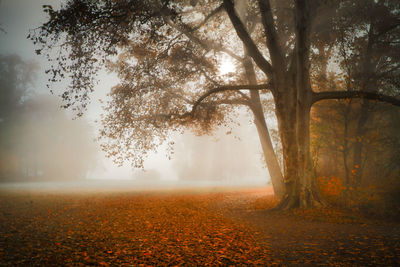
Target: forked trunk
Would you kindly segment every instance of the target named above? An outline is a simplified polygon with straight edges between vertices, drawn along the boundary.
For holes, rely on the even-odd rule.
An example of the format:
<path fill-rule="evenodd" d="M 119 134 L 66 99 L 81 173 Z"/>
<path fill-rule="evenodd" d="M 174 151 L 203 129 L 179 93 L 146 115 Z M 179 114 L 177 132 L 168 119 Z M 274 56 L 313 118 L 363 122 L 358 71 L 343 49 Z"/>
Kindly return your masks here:
<path fill-rule="evenodd" d="M 303 208 L 313 207 L 320 206 L 321 204 L 317 188 L 316 186 L 310 151 L 310 111 L 311 105 L 307 104 L 303 106 L 298 107 L 297 124 L 298 156 L 298 174 L 300 187 L 299 206 Z"/>
<path fill-rule="evenodd" d="M 299 207 L 304 208 L 314 207 L 321 205 L 315 184 L 314 175 L 310 152 L 310 113 L 312 102 L 312 92 L 309 77 L 309 43 L 310 9 L 309 2 L 302 0 L 296 1 L 296 67 L 294 89 L 289 92 L 286 89 L 286 95 L 292 95 L 283 100 L 277 102 L 282 103 L 279 108 L 280 118 L 282 121 L 282 138 L 285 139 L 286 149 L 285 157 L 287 157 L 286 163 L 289 172 L 284 174 L 287 182 L 287 193 L 280 204 L 278 208 L 287 209 Z M 295 119 L 293 123 L 293 116 Z"/>
<path fill-rule="evenodd" d="M 297 156 L 296 137 L 296 133 L 294 127 L 296 120 L 296 116 L 287 116 L 288 112 L 282 111 L 285 109 L 290 108 L 290 104 L 286 107 L 277 108 L 277 115 L 279 128 L 281 136 L 282 147 L 283 151 L 284 173 L 285 194 L 277 208 L 280 209 L 289 209 L 298 206 L 299 202 L 298 200 L 299 192 L 298 188 L 299 184 L 298 174 L 297 171 L 298 167 Z"/>
<path fill-rule="evenodd" d="M 309 130 L 310 114 L 310 108 L 308 107 L 298 111 L 299 113 L 296 117 L 288 115 L 292 112 L 284 111 L 277 111 L 280 128 L 284 159 L 284 178 L 286 192 L 277 208 L 280 209 L 305 208 L 321 206 L 321 202 L 316 184 L 315 183 L 314 175 L 310 153 L 310 134 Z"/>

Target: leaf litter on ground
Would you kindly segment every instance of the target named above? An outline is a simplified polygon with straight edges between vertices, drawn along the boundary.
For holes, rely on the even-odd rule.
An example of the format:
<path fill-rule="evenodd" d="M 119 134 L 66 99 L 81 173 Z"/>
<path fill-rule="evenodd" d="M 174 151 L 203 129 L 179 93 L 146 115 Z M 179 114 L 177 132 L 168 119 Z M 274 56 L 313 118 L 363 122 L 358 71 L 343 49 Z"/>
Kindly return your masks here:
<path fill-rule="evenodd" d="M 92 193 L 72 193 L 64 194 L 21 192 L 0 192 L 0 265 L 11 266 L 50 266 L 55 265 L 78 266 L 174 266 L 182 265 L 195 266 L 258 266 L 281 265 L 386 266 L 400 266 L 400 224 L 372 223 L 356 216 L 350 216 L 344 212 L 328 208 L 285 212 L 271 211 L 278 201 L 264 189 L 227 191 L 212 193 L 194 192 Z"/>
<path fill-rule="evenodd" d="M 163 195 L 151 194 L 123 194 L 71 195 L 32 194 L 26 195 L 10 195 L 1 197 L 0 207 L 1 243 L 0 260 L 1 265 L 49 265 L 56 264 L 80 266 L 89 265 L 105 266 L 112 265 L 202 265 L 206 266 L 225 265 L 271 265 L 275 263 L 270 257 L 268 245 L 258 243 L 253 230 L 249 227 L 224 216 L 221 210 L 211 207 L 222 198 L 222 194 L 167 194 Z"/>

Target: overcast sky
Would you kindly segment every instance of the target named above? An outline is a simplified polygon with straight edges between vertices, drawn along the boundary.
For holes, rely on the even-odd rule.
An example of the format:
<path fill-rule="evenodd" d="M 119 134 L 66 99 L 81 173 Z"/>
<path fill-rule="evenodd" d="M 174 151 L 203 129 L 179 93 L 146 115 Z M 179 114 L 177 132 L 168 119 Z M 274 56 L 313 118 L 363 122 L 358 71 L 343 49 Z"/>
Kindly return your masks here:
<path fill-rule="evenodd" d="M 262 167 L 261 152 L 256 130 L 252 124 L 248 123 L 249 117 L 241 116 L 242 126 L 235 129 L 233 135 L 225 136 L 223 128 L 216 137 L 206 137 L 198 138 L 191 135 L 176 137 L 176 143 L 180 144 L 177 156 L 171 161 L 167 160 L 162 148 L 160 153 L 152 155 L 146 162 L 145 166 L 149 173 L 156 171 L 161 179 L 177 180 L 184 173 L 189 173 L 196 170 L 197 166 L 192 166 L 186 161 L 185 166 L 179 165 L 187 156 L 182 150 L 183 145 L 187 151 L 196 149 L 195 155 L 202 157 L 218 158 L 218 162 L 214 161 L 213 164 L 207 164 L 207 160 L 201 163 L 202 168 L 210 168 L 209 176 L 204 179 L 214 179 L 218 168 L 221 173 L 222 165 L 226 176 L 233 176 L 238 173 L 238 164 L 241 163 L 240 169 L 244 179 L 269 181 L 268 172 Z M 51 0 L 0 0 L 0 25 L 7 33 L 0 33 L 0 54 L 17 54 L 24 60 L 32 60 L 38 63 L 38 80 L 32 90 L 37 94 L 49 93 L 46 84 L 47 77 L 44 73 L 47 62 L 44 58 L 34 53 L 34 45 L 26 39 L 29 29 L 35 28 L 47 20 L 42 10 L 42 5 L 49 4 L 56 8 L 60 6 L 61 1 Z M 98 118 L 101 112 L 101 106 L 97 99 L 104 98 L 108 90 L 118 82 L 115 75 L 110 75 L 102 73 L 100 82 L 96 89 L 86 116 L 92 123 Z M 105 159 L 102 154 L 101 159 L 102 164 L 90 174 L 88 178 L 119 179 L 131 179 L 136 171 L 132 171 L 129 165 L 119 168 L 115 167 L 110 160 Z M 216 151 L 215 147 L 225 150 L 229 157 L 222 155 L 215 155 Z M 60 83 L 53 90 L 58 93 L 62 92 L 62 87 L 66 86 L 66 83 Z M 223 143 L 216 143 L 217 139 L 223 139 Z M 238 137 L 243 141 L 238 141 Z"/>

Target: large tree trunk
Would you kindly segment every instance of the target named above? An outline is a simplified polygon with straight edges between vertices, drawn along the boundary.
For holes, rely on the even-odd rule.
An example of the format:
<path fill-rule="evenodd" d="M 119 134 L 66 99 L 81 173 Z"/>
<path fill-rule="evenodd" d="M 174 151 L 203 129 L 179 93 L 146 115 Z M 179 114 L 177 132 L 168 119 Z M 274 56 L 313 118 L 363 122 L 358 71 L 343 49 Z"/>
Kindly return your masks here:
<path fill-rule="evenodd" d="M 309 207 L 320 206 L 320 202 L 317 189 L 316 189 L 314 173 L 311 159 L 310 150 L 310 112 L 311 106 L 309 100 L 312 97 L 308 96 L 303 97 L 304 102 L 300 105 L 301 101 L 299 101 L 299 106 L 297 112 L 297 130 L 298 152 L 298 174 L 300 186 L 299 206 L 305 208 Z"/>
<path fill-rule="evenodd" d="M 311 8 L 310 3 L 305 0 L 298 0 L 296 3 L 296 36 L 297 42 L 296 59 L 297 63 L 296 74 L 297 102 L 297 122 L 296 126 L 297 130 L 298 162 L 298 174 L 300 187 L 299 202 L 299 206 L 304 208 L 317 206 L 321 205 L 315 185 L 314 173 L 311 159 L 310 148 L 310 114 L 312 102 L 312 91 L 310 83 L 309 62 L 309 46 L 310 16 Z"/>
<path fill-rule="evenodd" d="M 286 103 L 280 105 L 294 105 L 295 111 L 291 110 L 287 107 L 279 107 L 282 111 L 280 116 L 284 123 L 283 127 L 285 143 L 287 143 L 287 154 L 290 171 L 291 173 L 284 174 L 287 179 L 287 193 L 279 206 L 281 208 L 286 209 L 298 207 L 307 208 L 321 205 L 318 195 L 318 190 L 316 189 L 310 151 L 310 113 L 312 102 L 312 92 L 309 77 L 309 42 L 308 38 L 310 21 L 310 8 L 305 0 L 297 0 L 296 5 L 296 68 L 295 90 L 292 90 L 292 98 L 296 101 L 285 101 Z M 294 123 L 287 123 L 291 116 L 296 118 Z M 296 166 L 296 170 L 292 170 L 292 166 Z M 293 130 L 288 130 L 290 126 Z M 287 178 L 286 175 L 292 175 Z"/>
<path fill-rule="evenodd" d="M 284 158 L 284 174 L 285 188 L 286 192 L 277 208 L 280 209 L 288 209 L 300 207 L 304 208 L 320 206 L 321 204 L 317 188 L 315 183 L 310 151 L 310 133 L 309 129 L 310 117 L 310 102 L 303 106 L 291 103 L 289 98 L 284 101 L 278 101 L 284 105 L 277 105 L 277 115 L 280 129 Z M 296 114 L 297 108 L 297 116 L 291 114 Z"/>
<path fill-rule="evenodd" d="M 298 206 L 299 202 L 298 200 L 299 192 L 299 182 L 297 170 L 298 170 L 297 151 L 296 131 L 294 126 L 296 125 L 296 116 L 287 116 L 296 110 L 293 105 L 291 105 L 289 101 L 282 105 L 280 100 L 278 101 L 276 107 L 276 112 L 278 120 L 278 124 L 281 138 L 283 154 L 284 170 L 284 174 L 285 194 L 277 208 L 280 209 L 287 209 Z"/>

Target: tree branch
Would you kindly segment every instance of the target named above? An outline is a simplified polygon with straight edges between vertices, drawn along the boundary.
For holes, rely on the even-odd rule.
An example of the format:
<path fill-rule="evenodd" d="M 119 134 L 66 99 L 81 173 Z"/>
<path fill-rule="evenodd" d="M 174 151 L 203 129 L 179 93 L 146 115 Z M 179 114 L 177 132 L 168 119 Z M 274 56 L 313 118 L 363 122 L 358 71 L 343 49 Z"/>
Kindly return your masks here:
<path fill-rule="evenodd" d="M 218 101 L 212 102 L 211 102 L 208 104 L 216 106 L 217 105 L 241 105 L 250 106 L 251 104 L 250 102 L 244 99 L 223 99 Z"/>
<path fill-rule="evenodd" d="M 260 0 L 258 1 L 261 13 L 262 19 L 262 23 L 264 28 L 267 46 L 270 53 L 272 64 L 280 69 L 280 71 L 284 71 L 283 70 L 284 63 L 281 49 L 279 46 L 279 41 L 277 33 L 274 25 L 274 21 L 269 0 Z"/>
<path fill-rule="evenodd" d="M 224 6 L 227 13 L 236 31 L 238 36 L 242 41 L 246 47 L 248 51 L 248 53 L 253 59 L 260 69 L 270 78 L 272 78 L 272 68 L 271 64 L 267 61 L 259 50 L 250 36 L 235 10 L 233 2 L 230 0 L 224 0 Z"/>
<path fill-rule="evenodd" d="M 356 98 L 374 100 L 389 103 L 396 106 L 400 106 L 400 99 L 399 99 L 395 97 L 381 94 L 373 92 L 357 91 L 329 91 L 327 92 L 323 92 L 313 93 L 312 104 L 319 101 L 327 99 L 347 99 Z"/>
<path fill-rule="evenodd" d="M 237 55 L 233 52 L 228 49 L 223 48 L 220 44 L 213 42 L 209 40 L 202 40 L 196 36 L 192 33 L 194 31 L 191 29 L 185 29 L 185 28 L 174 23 L 170 20 L 166 18 L 166 23 L 178 31 L 182 34 L 183 34 L 192 41 L 198 44 L 202 47 L 207 50 L 213 50 L 217 52 L 221 52 L 225 53 L 235 59 L 241 62 L 242 58 Z M 189 26 L 185 25 L 186 28 L 189 28 Z"/>
<path fill-rule="evenodd" d="M 266 90 L 271 90 L 272 87 L 271 84 L 261 84 L 257 85 L 227 85 L 218 87 L 210 90 L 203 94 L 194 104 L 192 108 L 191 115 L 193 115 L 196 109 L 201 103 L 204 99 L 213 94 L 225 91 L 230 91 L 245 90 L 263 90 L 268 89 Z"/>
<path fill-rule="evenodd" d="M 223 4 L 222 4 L 219 6 L 210 13 L 202 22 L 191 30 L 191 31 L 195 31 L 202 27 L 203 25 L 207 23 L 209 19 L 210 19 L 215 15 L 222 11 L 223 11 L 224 7 L 223 8 Z"/>

